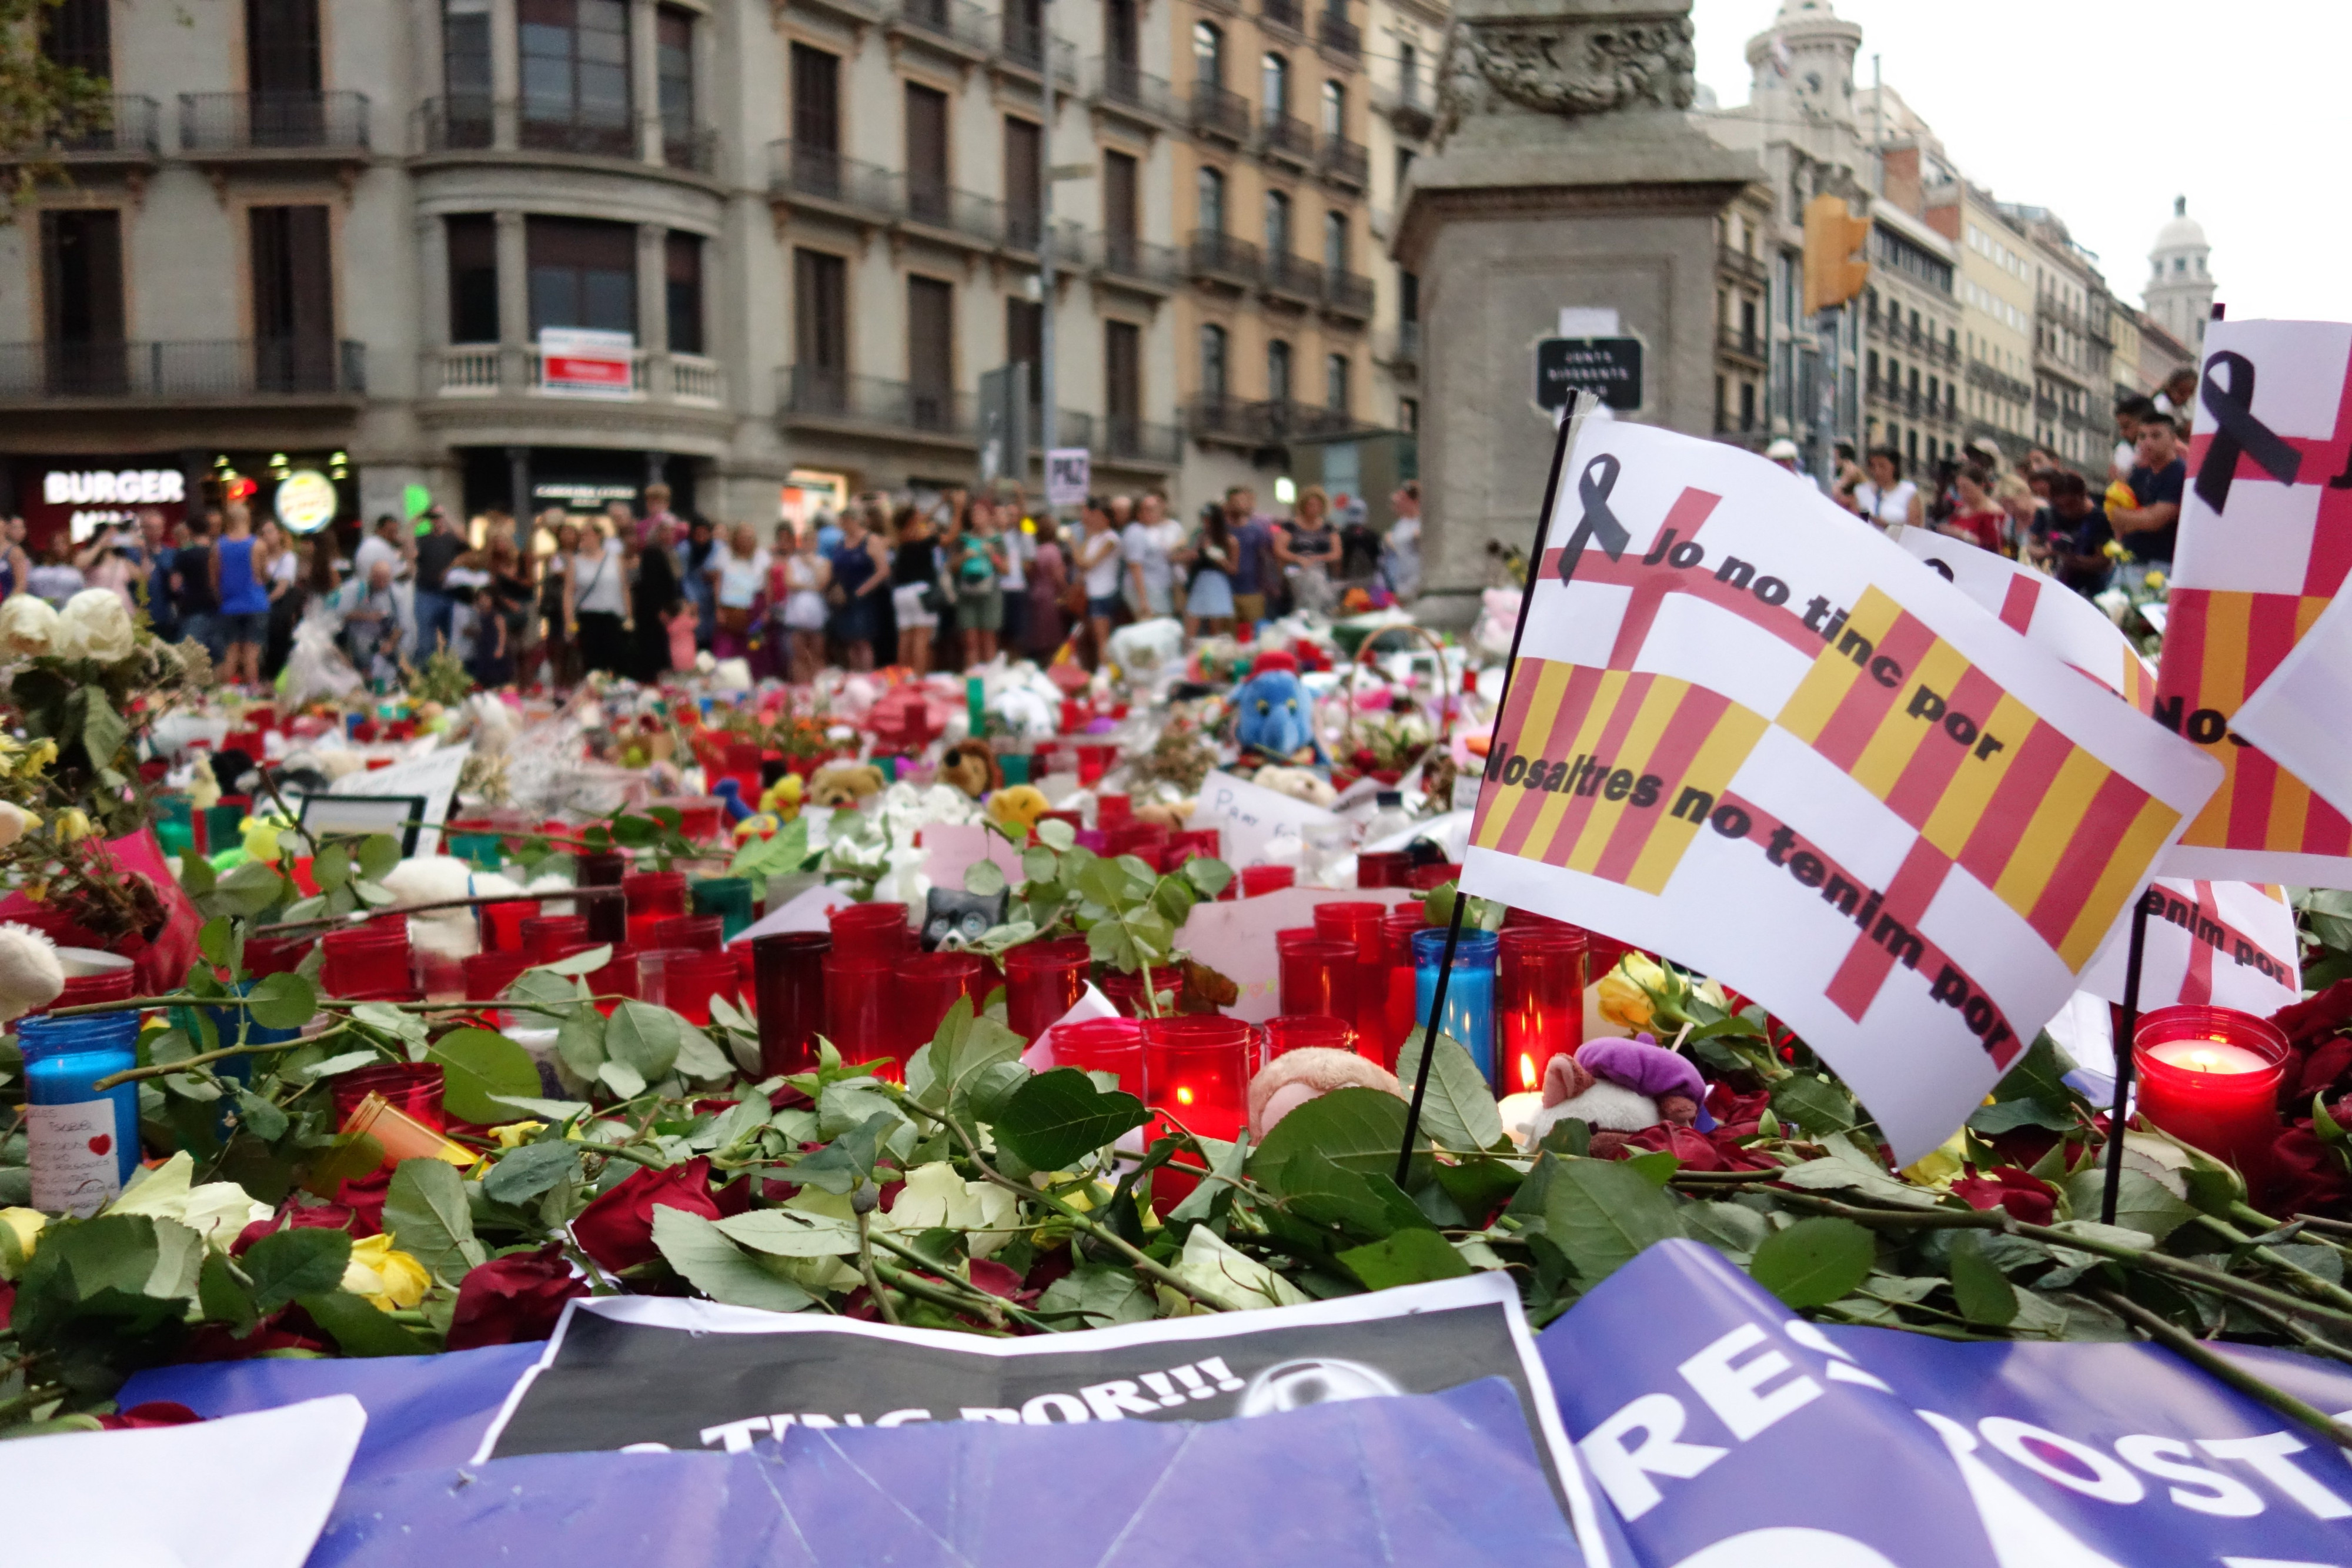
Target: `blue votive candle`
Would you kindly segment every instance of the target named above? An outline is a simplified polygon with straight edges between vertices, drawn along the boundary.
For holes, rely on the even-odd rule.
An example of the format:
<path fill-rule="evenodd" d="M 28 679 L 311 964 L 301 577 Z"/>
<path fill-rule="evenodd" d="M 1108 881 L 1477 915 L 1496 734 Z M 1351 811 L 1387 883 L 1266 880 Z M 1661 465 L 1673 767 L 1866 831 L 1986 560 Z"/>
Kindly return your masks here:
<path fill-rule="evenodd" d="M 1499 942 L 1495 933 L 1465 930 L 1459 936 L 1439 1031 L 1462 1042 L 1491 1086 L 1495 1078 L 1496 971 Z M 1412 939 L 1416 987 L 1415 1030 L 1426 1025 L 1444 957 L 1447 931 L 1440 926 L 1414 931 Z"/>
<path fill-rule="evenodd" d="M 139 1163 L 138 1085 L 130 1082 L 99 1092 L 96 1081 L 134 1068 L 138 1014 L 128 1011 L 63 1018 L 25 1018 L 16 1026 L 26 1071 L 26 1122 L 33 1207 L 88 1218 L 119 1195 Z"/>

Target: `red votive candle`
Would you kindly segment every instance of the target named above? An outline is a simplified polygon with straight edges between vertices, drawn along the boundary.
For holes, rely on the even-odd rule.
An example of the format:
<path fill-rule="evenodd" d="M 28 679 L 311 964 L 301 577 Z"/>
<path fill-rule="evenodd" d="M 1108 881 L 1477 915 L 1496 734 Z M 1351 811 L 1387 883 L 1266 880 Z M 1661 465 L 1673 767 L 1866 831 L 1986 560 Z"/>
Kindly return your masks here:
<path fill-rule="evenodd" d="M 1411 866 L 1411 856 L 1404 852 L 1367 852 L 1358 855 L 1357 886 L 1361 890 L 1406 885 L 1406 878 Z"/>
<path fill-rule="evenodd" d="M 1295 885 L 1296 867 L 1285 865 L 1244 867 L 1238 875 L 1243 898 L 1255 897 Z"/>
<path fill-rule="evenodd" d="M 320 940 L 325 951 L 321 975 L 328 995 L 342 998 L 412 988 L 411 954 L 404 916 L 387 922 L 372 922 L 365 925 L 330 931 Z"/>
<path fill-rule="evenodd" d="M 1425 913 L 1420 904 L 1409 903 L 1391 907 L 1383 919 L 1384 955 L 1382 1062 L 1392 1070 L 1405 1039 L 1424 1020 L 1416 1017 L 1418 995 L 1415 961 L 1411 949 L 1411 936 L 1425 924 Z"/>
<path fill-rule="evenodd" d="M 488 951 L 462 960 L 467 1000 L 492 1001 L 500 998 L 503 992 L 530 964 L 522 951 Z M 527 1021 L 528 1027 L 538 1027 L 543 1022 L 539 1015 L 532 1015 Z"/>
<path fill-rule="evenodd" d="M 716 951 L 723 945 L 723 916 L 688 915 L 667 917 L 654 925 L 654 946 L 665 948 L 679 948 Z"/>
<path fill-rule="evenodd" d="M 1317 905 L 1312 915 L 1318 936 L 1354 947 L 1358 969 L 1350 984 L 1356 1009 L 1346 1016 L 1362 1037 L 1376 1040 L 1383 1028 L 1385 1017 L 1385 945 L 1381 933 L 1388 907 L 1375 901 L 1336 901 Z"/>
<path fill-rule="evenodd" d="M 604 1016 L 610 1017 L 623 999 L 643 999 L 640 957 L 635 950 L 626 946 L 613 947 L 608 964 L 584 977 L 592 995 L 601 998 L 594 1004 Z"/>
<path fill-rule="evenodd" d="M 1358 1012 L 1358 950 L 1350 944 L 1319 938 L 1284 946 L 1277 953 L 1279 1009 L 1283 1014 L 1324 1015 L 1354 1020 Z"/>
<path fill-rule="evenodd" d="M 291 972 L 298 968 L 312 945 L 312 937 L 254 937 L 247 940 L 244 948 L 243 964 L 247 974 L 256 979 L 273 974 Z"/>
<path fill-rule="evenodd" d="M 894 1004 L 890 994 L 896 970 L 895 956 L 845 953 L 837 946 L 823 959 L 826 1035 L 845 1062 L 885 1061 L 879 1074 L 895 1082 L 903 1082 L 903 1057 L 893 1055 L 889 1017 Z"/>
<path fill-rule="evenodd" d="M 1105 998 L 1113 1004 L 1123 1017 L 1139 1018 L 1149 1015 L 1151 1009 L 1144 998 L 1144 978 L 1141 972 L 1128 973 L 1109 971 L 1096 983 Z M 1172 977 L 1169 971 L 1154 971 L 1154 990 L 1169 989 L 1172 983 Z"/>
<path fill-rule="evenodd" d="M 971 997 L 975 1013 L 982 1003 L 989 973 L 985 960 L 973 953 L 914 953 L 898 960 L 892 1012 L 901 1032 L 898 1043 L 904 1058 L 932 1040 L 941 1021 L 959 998 Z"/>
<path fill-rule="evenodd" d="M 1347 1020 L 1327 1015 L 1280 1015 L 1267 1020 L 1264 1027 L 1267 1039 L 1268 1060 L 1301 1048 L 1325 1048 L 1350 1051 L 1357 1050 L 1358 1032 Z"/>
<path fill-rule="evenodd" d="M 1425 892 L 1458 879 L 1462 868 L 1458 862 L 1448 862 L 1414 867 L 1408 874 L 1406 884 L 1413 890 Z"/>
<path fill-rule="evenodd" d="M 716 996 L 725 996 L 731 1003 L 737 998 L 740 977 L 733 955 L 723 951 L 670 949 L 667 954 L 663 980 L 663 1004 L 699 1028 L 711 1022 L 711 1000 Z"/>
<path fill-rule="evenodd" d="M 1124 794 L 1104 793 L 1097 796 L 1097 830 L 1106 832 L 1128 825 L 1133 821 L 1130 796 Z M 1094 748 L 1107 751 L 1112 748 Z"/>
<path fill-rule="evenodd" d="M 628 946 L 641 949 L 661 946 L 657 930 L 664 920 L 686 915 L 687 878 L 683 872 L 647 872 L 629 873 L 622 881 L 626 904 L 625 939 Z"/>
<path fill-rule="evenodd" d="M 755 938 L 751 942 L 762 1076 L 814 1071 L 817 1062 L 815 1038 L 825 1027 L 824 960 L 832 949 L 832 936 L 819 932 L 786 932 Z"/>
<path fill-rule="evenodd" d="M 1106 774 L 1116 760 L 1118 747 L 1114 744 L 1079 744 L 1076 748 L 1077 755 L 1077 775 L 1081 787 L 1090 787 Z"/>
<path fill-rule="evenodd" d="M 618 944 L 630 939 L 626 923 L 628 899 L 602 897 L 580 901 L 579 906 L 587 924 L 587 934 L 598 942 Z M 627 858 L 619 851 L 584 852 L 578 858 L 575 880 L 580 887 L 623 887 L 627 873 Z"/>
<path fill-rule="evenodd" d="M 828 919 L 836 956 L 891 958 L 914 947 L 907 904 L 889 901 L 845 904 L 829 912 Z"/>
<path fill-rule="evenodd" d="M 521 950 L 531 966 L 553 961 L 562 950 L 589 944 L 589 921 L 585 915 L 551 916 L 539 915 L 525 917 L 519 925 Z"/>
<path fill-rule="evenodd" d="M 1089 947 L 1085 940 L 1067 940 L 1029 943 L 1007 950 L 1003 956 L 1009 1026 L 1032 1043 L 1076 1006 L 1084 990 L 1089 961 Z"/>
<path fill-rule="evenodd" d="M 446 1083 L 443 1066 L 431 1062 L 388 1062 L 338 1075 L 330 1081 L 337 1125 L 346 1123 L 362 1100 L 371 1093 L 380 1094 L 390 1105 L 437 1131 L 446 1130 L 449 1119 L 441 1103 Z"/>
<path fill-rule="evenodd" d="M 1206 1014 L 1140 1020 L 1146 1103 L 1196 1134 L 1227 1141 L 1237 1137 L 1245 1124 L 1249 1053 L 1254 1030 L 1241 1019 Z M 1147 1129 L 1147 1140 L 1162 1133 L 1160 1128 Z"/>
<path fill-rule="evenodd" d="M 539 915 L 541 904 L 536 900 L 518 900 L 479 906 L 479 929 L 484 951 L 520 953 L 523 947 L 522 934 L 523 921 Z"/>
<path fill-rule="evenodd" d="M 2138 1113 L 2166 1133 L 2226 1160 L 2258 1179 L 2266 1172 L 2269 1152 L 2281 1130 L 2276 1096 L 2291 1051 L 2282 1031 L 2264 1019 L 2230 1009 L 2183 1004 L 2152 1010 L 2139 1019 L 2133 1042 Z"/>
<path fill-rule="evenodd" d="M 1141 1097 L 1145 1085 L 1142 1032 L 1137 1020 L 1123 1018 L 1080 1020 L 1054 1030 L 1049 1047 L 1055 1066 L 1116 1074 L 1123 1090 Z"/>
<path fill-rule="evenodd" d="M 1507 1093 L 1540 1089 L 1548 1062 L 1555 1056 L 1572 1055 L 1582 1041 L 1582 998 L 1586 982 L 1584 934 L 1572 926 L 1507 925 L 1499 935 L 1498 1003 L 1504 1057 L 1500 1069 Z"/>

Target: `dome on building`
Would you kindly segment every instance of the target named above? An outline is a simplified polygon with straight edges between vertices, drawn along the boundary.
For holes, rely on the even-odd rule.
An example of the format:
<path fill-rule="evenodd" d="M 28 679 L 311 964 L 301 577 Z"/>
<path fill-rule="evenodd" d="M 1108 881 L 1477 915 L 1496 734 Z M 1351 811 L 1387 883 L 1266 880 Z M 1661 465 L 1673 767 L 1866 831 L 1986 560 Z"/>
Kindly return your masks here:
<path fill-rule="evenodd" d="M 2174 215 L 2159 231 L 2154 248 L 2156 254 L 2168 254 L 2177 250 L 2202 250 L 2210 249 L 2204 230 L 2199 222 L 2186 214 L 2186 197 L 2176 197 Z"/>

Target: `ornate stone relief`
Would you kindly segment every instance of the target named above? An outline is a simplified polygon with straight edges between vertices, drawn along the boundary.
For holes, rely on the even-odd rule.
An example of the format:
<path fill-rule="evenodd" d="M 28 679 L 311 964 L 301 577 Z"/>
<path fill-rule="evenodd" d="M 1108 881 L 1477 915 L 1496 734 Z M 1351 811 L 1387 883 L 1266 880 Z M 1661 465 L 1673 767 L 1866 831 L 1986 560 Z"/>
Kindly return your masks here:
<path fill-rule="evenodd" d="M 1695 98 L 1693 26 L 1686 14 L 1646 17 L 1457 21 L 1450 36 L 1441 78 L 1439 139 L 1444 140 L 1467 117 L 1497 111 L 1506 104 L 1570 119 L 1647 108 L 1685 110 Z"/>

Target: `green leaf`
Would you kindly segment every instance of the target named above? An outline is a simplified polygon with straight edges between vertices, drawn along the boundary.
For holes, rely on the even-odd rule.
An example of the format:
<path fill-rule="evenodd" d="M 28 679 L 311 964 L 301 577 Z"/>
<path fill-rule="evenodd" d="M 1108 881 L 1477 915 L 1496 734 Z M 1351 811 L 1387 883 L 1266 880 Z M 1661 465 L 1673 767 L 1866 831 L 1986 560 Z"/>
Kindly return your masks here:
<path fill-rule="evenodd" d="M 1075 846 L 1076 831 L 1068 823 L 1057 820 L 1046 820 L 1036 823 L 1034 831 L 1040 842 L 1058 853 L 1066 853 Z"/>
<path fill-rule="evenodd" d="M 1420 1127 L 1435 1145 L 1460 1153 L 1489 1148 L 1504 1136 L 1503 1127 L 1492 1091 L 1465 1045 L 1441 1034 L 1423 1103 Z M 1401 1084 L 1412 1085 L 1418 1073 L 1424 1030 L 1416 1029 L 1406 1040 L 1399 1054 L 1395 1073 Z"/>
<path fill-rule="evenodd" d="M 1433 1229 L 1402 1228 L 1378 1241 L 1338 1253 L 1337 1260 L 1370 1290 L 1461 1277 L 1472 1272 L 1469 1264 Z"/>
<path fill-rule="evenodd" d="M 606 1061 L 597 1070 L 595 1077 L 620 1100 L 634 1100 L 646 1092 L 646 1082 L 634 1068 L 617 1061 Z"/>
<path fill-rule="evenodd" d="M 838 1196 L 849 1194 L 861 1183 L 871 1179 L 883 1140 L 903 1124 L 903 1119 L 893 1107 L 874 1112 L 866 1121 L 833 1138 L 824 1148 L 804 1155 L 781 1174 L 783 1179 L 817 1187 Z"/>
<path fill-rule="evenodd" d="M 2018 1315 L 2021 1302 L 2016 1290 L 1985 1251 L 1983 1232 L 1972 1230 L 1960 1232 L 1953 1240 L 1948 1260 L 1955 1300 L 1961 1315 L 1969 1322 L 1991 1327 L 2007 1327 Z"/>
<path fill-rule="evenodd" d="M 1979 1134 L 1992 1136 L 2029 1126 L 2062 1132 L 2075 1126 L 2076 1119 L 2070 1110 L 2055 1107 L 2035 1096 L 2027 1095 L 1979 1107 L 1968 1119 L 1967 1127 Z"/>
<path fill-rule="evenodd" d="M 1195 857 L 1182 864 L 1181 874 L 1202 897 L 1213 899 L 1231 883 L 1235 873 L 1231 866 L 1220 860 L 1208 857 Z"/>
<path fill-rule="evenodd" d="M 1063 1331 L 1150 1321 L 1158 1312 L 1153 1295 L 1129 1270 L 1105 1263 L 1085 1263 L 1046 1287 L 1034 1309 Z M 1046 823 L 1040 826 L 1063 826 L 1066 831 L 1066 824 Z M 1069 1317 L 1054 1316 L 1064 1313 L 1079 1314 Z"/>
<path fill-rule="evenodd" d="M 377 833 L 360 841 L 358 851 L 360 874 L 368 880 L 380 882 L 400 864 L 403 858 L 399 840 L 390 834 Z"/>
<path fill-rule="evenodd" d="M 1731 1255 L 1750 1256 L 1772 1232 L 1770 1226 L 1761 1214 L 1739 1203 L 1709 1200 L 1689 1203 L 1677 1212 L 1685 1234 L 1690 1239 Z"/>
<path fill-rule="evenodd" d="M 319 1227 L 278 1230 L 259 1239 L 244 1254 L 240 1263 L 253 1285 L 253 1310 L 266 1316 L 299 1296 L 338 1289 L 349 1260 L 352 1239 L 344 1231 Z"/>
<path fill-rule="evenodd" d="M 217 967 L 235 970 L 237 947 L 236 921 L 225 915 L 207 920 L 199 930 L 197 941 L 200 953 L 206 961 Z"/>
<path fill-rule="evenodd" d="M 318 1011 L 318 995 L 310 981 L 292 972 L 269 975 L 256 982 L 249 995 L 251 1019 L 257 1024 L 268 1029 L 299 1029 L 309 1023 Z"/>
<path fill-rule="evenodd" d="M 232 1333 L 241 1338 L 251 1332 L 259 1318 L 249 1291 L 236 1280 L 225 1255 L 208 1250 L 200 1269 L 198 1304 L 205 1319 L 227 1324 Z M 0 1226 L 0 1234 L 5 1234 L 7 1228 Z"/>
<path fill-rule="evenodd" d="M 2029 1097 L 2052 1106 L 2086 1103 L 2076 1091 L 2064 1082 L 2064 1076 L 2077 1065 L 2045 1031 L 2038 1034 L 2031 1048 L 1995 1085 L 1992 1096 L 1997 1103 Z"/>
<path fill-rule="evenodd" d="M 1876 1202 L 1900 1207 L 1925 1208 L 1938 1207 L 1937 1194 L 1906 1183 L 1882 1171 L 1875 1171 L 1854 1162 L 1832 1156 L 1811 1160 L 1780 1171 L 1779 1180 L 1802 1190 L 1831 1191 L 1850 1190 L 1859 1192 Z"/>
<path fill-rule="evenodd" d="M 401 1161 L 391 1180 L 383 1213 L 383 1228 L 393 1235 L 397 1248 L 410 1254 L 443 1282 L 456 1285 L 468 1270 L 486 1260 L 482 1247 L 475 1239 L 463 1180 L 455 1167 L 436 1158 L 413 1158 Z"/>
<path fill-rule="evenodd" d="M 313 1063 L 301 1070 L 299 1076 L 315 1082 L 361 1068 L 379 1063 L 384 1061 L 381 1053 L 373 1050 L 359 1050 L 341 1053 Z"/>
<path fill-rule="evenodd" d="M 731 1305 L 792 1312 L 810 1305 L 813 1298 L 800 1287 L 768 1271 L 738 1247 L 710 1219 L 673 1207 L 659 1207 L 653 1210 L 653 1237 L 657 1249 L 672 1269 L 709 1299 Z"/>
<path fill-rule="evenodd" d="M 1068 1166 L 1151 1119 L 1141 1101 L 1121 1091 L 1098 1092 L 1086 1073 L 1076 1069 L 1059 1068 L 1032 1077 L 1011 1094 L 993 1127 L 997 1142 L 1034 1170 L 1054 1170 Z"/>
<path fill-rule="evenodd" d="M 101 768 L 110 765 L 128 740 L 130 727 L 110 705 L 103 689 L 95 685 L 80 688 L 86 703 L 81 737 L 91 767 Z"/>
<path fill-rule="evenodd" d="M 1022 866 L 1025 881 L 1032 883 L 1045 883 L 1053 881 L 1057 872 L 1058 859 L 1050 850 L 1040 847 L 1031 847 L 1022 852 Z"/>
<path fill-rule="evenodd" d="M 783 1207 L 752 1210 L 715 1221 L 716 1228 L 734 1242 L 759 1252 L 780 1257 L 810 1258 L 855 1254 L 860 1244 L 854 1222 Z"/>
<path fill-rule="evenodd" d="M 1201 1140 L 1208 1151 L 1211 1176 L 1223 1179 L 1203 1179 L 1167 1215 L 1170 1222 L 1207 1221 L 1228 1211 L 1236 1188 L 1233 1184 L 1241 1180 L 1246 1166 L 1250 1137 L 1244 1129 L 1233 1143 L 1206 1139 Z"/>
<path fill-rule="evenodd" d="M 2122 1170 L 2114 1226 L 2147 1233 L 2160 1243 L 2183 1223 L 2195 1217 L 2196 1210 L 2152 1177 L 2136 1169 Z M 2105 1176 L 2103 1165 L 2093 1165 L 2061 1182 L 2072 1212 L 2077 1220 L 2096 1220 L 2102 1215 Z"/>
<path fill-rule="evenodd" d="M 649 1083 L 665 1077 L 676 1063 L 680 1047 L 682 1020 L 667 1009 L 634 999 L 620 1001 L 608 1019 L 604 1046 L 612 1060 L 626 1064 Z"/>
<path fill-rule="evenodd" d="M 564 1065 L 582 1080 L 593 1080 L 609 1059 L 605 1045 L 606 1019 L 593 1007 L 582 1006 L 566 1014 L 558 1027 L 557 1051 Z"/>
<path fill-rule="evenodd" d="M 351 874 L 349 852 L 341 841 L 334 841 L 322 845 L 313 856 L 311 873 L 313 882 L 322 892 L 331 892 L 348 883 Z"/>
<path fill-rule="evenodd" d="M 486 1195 L 496 1202 L 520 1206 L 570 1179 L 578 1178 L 581 1168 L 577 1146 L 566 1139 L 524 1145 L 505 1155 L 491 1168 L 482 1182 Z"/>
<path fill-rule="evenodd" d="M 1309 1150 L 1295 1155 L 1283 1166 L 1281 1200 L 1287 1211 L 1316 1226 L 1339 1226 L 1367 1238 L 1381 1239 L 1402 1229 L 1433 1229 L 1432 1221 L 1397 1186 L 1388 1172 L 1349 1170 Z"/>
<path fill-rule="evenodd" d="M 272 863 L 250 860 L 239 864 L 221 878 L 207 900 L 207 907 L 250 918 L 275 905 L 290 889 Z"/>
<path fill-rule="evenodd" d="M 430 1354 L 436 1347 L 408 1331 L 366 1300 L 352 1292 L 337 1290 L 301 1298 L 299 1304 L 347 1355 L 361 1357 L 421 1355 Z"/>
<path fill-rule="evenodd" d="M 384 1003 L 364 1002 L 352 1008 L 351 1016 L 353 1022 L 416 1046 L 425 1045 L 430 1031 L 420 1014 Z"/>
<path fill-rule="evenodd" d="M 527 972 L 567 977 L 583 977 L 610 966 L 613 948 L 609 943 L 536 966 Z M 564 995 L 568 998 L 574 994 L 567 990 Z"/>
<path fill-rule="evenodd" d="M 1752 1279 L 1793 1309 L 1822 1307 L 1849 1294 L 1867 1279 L 1874 1264 L 1875 1242 L 1868 1230 L 1849 1219 L 1813 1216 L 1770 1233 L 1754 1249 L 1748 1270 Z"/>
<path fill-rule="evenodd" d="M 466 1122 L 487 1124 L 510 1120 L 496 1096 L 531 1094 L 541 1086 L 537 1065 L 528 1051 L 499 1032 L 471 1027 L 445 1034 L 427 1050 L 426 1060 L 441 1064 L 445 1072 L 444 1103 L 450 1113 Z"/>
<path fill-rule="evenodd" d="M 323 1196 L 331 1196 L 340 1182 L 367 1176 L 382 1167 L 386 1154 L 381 1143 L 371 1134 L 362 1133 L 340 1136 L 329 1150 L 311 1161 L 303 1183 L 309 1189 Z"/>
<path fill-rule="evenodd" d="M 678 1051 L 675 1065 L 677 1071 L 688 1078 L 709 1082 L 727 1080 L 733 1074 L 733 1065 L 704 1032 L 681 1019 L 678 1028 Z M 714 1005 L 722 999 L 714 996 Z"/>
<path fill-rule="evenodd" d="M 1612 1161 L 1571 1159 L 1556 1163 L 1544 1192 L 1546 1231 L 1576 1270 L 1580 1281 L 1588 1290 L 1653 1243 L 1681 1235 L 1672 1201 L 1641 1174 Z"/>
<path fill-rule="evenodd" d="M 1861 1119 L 1853 1098 L 1842 1088 L 1823 1077 L 1810 1073 L 1791 1073 L 1772 1086 L 1769 1106 L 1784 1124 L 1795 1122 L 1814 1140 L 1856 1126 Z"/>
<path fill-rule="evenodd" d="M 266 1097 L 248 1090 L 240 1090 L 236 1094 L 236 1118 L 242 1128 L 265 1143 L 273 1144 L 284 1135 L 289 1124 L 286 1112 Z"/>
<path fill-rule="evenodd" d="M 1299 1154 L 1313 1153 L 1345 1169 L 1392 1176 L 1403 1141 L 1407 1105 L 1398 1096 L 1370 1088 L 1343 1087 L 1303 1104 L 1284 1116 L 1267 1134 L 1251 1159 L 1252 1171 L 1258 1180 L 1279 1196 L 1286 1190 L 1286 1166 Z"/>
<path fill-rule="evenodd" d="M 1003 869 L 992 859 L 984 859 L 974 862 L 966 867 L 963 876 L 964 891 L 974 895 L 992 896 L 1006 890 L 1007 881 Z"/>

